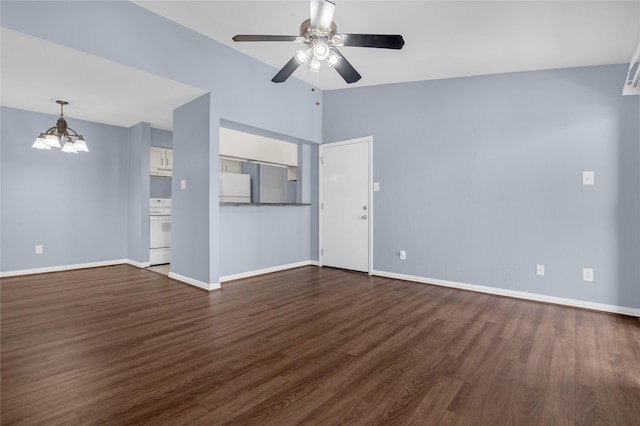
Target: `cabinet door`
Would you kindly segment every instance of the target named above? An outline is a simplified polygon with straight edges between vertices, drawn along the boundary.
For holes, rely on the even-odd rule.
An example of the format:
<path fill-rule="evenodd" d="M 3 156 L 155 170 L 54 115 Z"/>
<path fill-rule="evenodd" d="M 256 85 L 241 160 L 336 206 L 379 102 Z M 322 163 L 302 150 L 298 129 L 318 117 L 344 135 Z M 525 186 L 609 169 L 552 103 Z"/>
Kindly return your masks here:
<path fill-rule="evenodd" d="M 173 158 L 172 149 L 166 149 L 165 152 L 165 170 L 167 170 L 172 171 L 173 165 Z"/>
<path fill-rule="evenodd" d="M 163 168 L 164 164 L 164 149 L 152 146 L 150 148 L 150 171 L 152 175 L 155 172 L 157 172 Z"/>
<path fill-rule="evenodd" d="M 171 176 L 171 169 L 169 169 L 167 165 L 169 160 L 171 165 L 172 163 L 172 156 L 168 161 L 167 156 L 166 151 L 172 151 L 161 147 L 151 146 L 150 149 L 150 175 L 159 176 Z"/>

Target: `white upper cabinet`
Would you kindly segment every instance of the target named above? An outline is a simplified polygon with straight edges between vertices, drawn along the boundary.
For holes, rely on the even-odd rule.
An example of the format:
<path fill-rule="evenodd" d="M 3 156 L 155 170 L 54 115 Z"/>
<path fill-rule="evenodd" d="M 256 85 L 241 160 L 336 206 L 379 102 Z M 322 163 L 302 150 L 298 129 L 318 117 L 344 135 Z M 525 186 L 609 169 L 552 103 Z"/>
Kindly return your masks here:
<path fill-rule="evenodd" d="M 150 148 L 150 175 L 155 176 L 160 176 L 171 177 L 172 175 L 173 158 L 172 157 L 172 149 L 165 148 L 152 146 Z"/>
<path fill-rule="evenodd" d="M 226 128 L 220 127 L 220 156 L 243 161 L 251 161 L 266 164 L 270 164 L 294 167 L 297 167 L 298 153 L 298 145 L 296 144 L 257 135 L 250 134 Z"/>

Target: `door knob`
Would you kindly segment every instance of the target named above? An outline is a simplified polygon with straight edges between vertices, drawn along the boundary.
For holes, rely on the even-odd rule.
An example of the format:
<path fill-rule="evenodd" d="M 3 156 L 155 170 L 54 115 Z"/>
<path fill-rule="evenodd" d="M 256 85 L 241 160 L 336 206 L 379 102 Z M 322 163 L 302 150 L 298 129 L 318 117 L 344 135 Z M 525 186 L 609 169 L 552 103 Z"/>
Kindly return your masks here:
<path fill-rule="evenodd" d="M 367 215 L 363 215 L 362 218 L 363 219 L 367 220 L 365 219 L 367 219 Z"/>
<path fill-rule="evenodd" d="M 367 206 L 363 206 L 363 210 L 367 211 L 365 210 L 367 210 Z"/>

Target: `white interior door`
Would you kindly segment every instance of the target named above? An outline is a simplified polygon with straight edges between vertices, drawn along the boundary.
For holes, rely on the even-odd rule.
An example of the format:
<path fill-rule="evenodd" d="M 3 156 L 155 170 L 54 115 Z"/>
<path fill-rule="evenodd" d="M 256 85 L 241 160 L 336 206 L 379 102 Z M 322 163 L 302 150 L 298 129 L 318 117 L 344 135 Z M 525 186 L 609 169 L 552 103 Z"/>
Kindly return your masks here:
<path fill-rule="evenodd" d="M 321 265 L 330 266 L 371 273 L 371 137 L 354 140 L 320 145 L 320 185 L 321 204 L 320 217 L 320 261 Z"/>

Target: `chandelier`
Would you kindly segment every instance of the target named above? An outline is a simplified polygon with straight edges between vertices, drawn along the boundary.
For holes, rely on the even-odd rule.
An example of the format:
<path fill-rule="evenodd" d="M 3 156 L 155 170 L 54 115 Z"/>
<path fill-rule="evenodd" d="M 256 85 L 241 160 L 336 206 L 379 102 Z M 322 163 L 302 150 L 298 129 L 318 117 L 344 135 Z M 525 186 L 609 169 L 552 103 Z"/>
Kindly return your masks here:
<path fill-rule="evenodd" d="M 60 106 L 60 116 L 57 121 L 56 125 L 50 128 L 38 136 L 32 146 L 32 148 L 49 150 L 52 148 L 57 148 L 66 153 L 88 152 L 89 151 L 83 136 L 78 134 L 75 130 L 67 126 L 67 123 L 63 116 L 63 107 L 69 103 L 63 100 L 56 101 Z"/>

